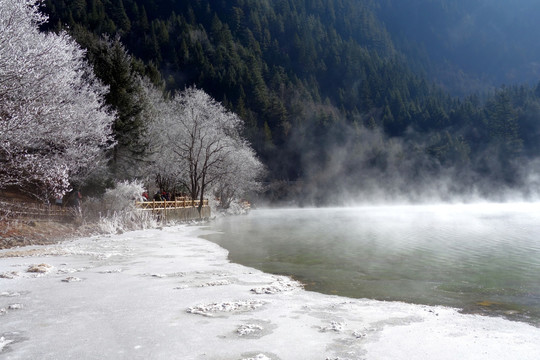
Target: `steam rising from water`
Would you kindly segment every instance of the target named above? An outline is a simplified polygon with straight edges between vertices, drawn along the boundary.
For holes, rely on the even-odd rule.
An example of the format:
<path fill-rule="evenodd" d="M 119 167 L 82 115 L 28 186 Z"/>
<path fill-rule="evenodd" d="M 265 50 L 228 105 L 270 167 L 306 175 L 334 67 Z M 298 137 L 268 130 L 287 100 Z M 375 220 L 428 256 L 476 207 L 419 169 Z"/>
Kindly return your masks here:
<path fill-rule="evenodd" d="M 365 119 L 358 119 L 357 123 L 350 124 L 345 121 L 334 122 L 332 133 L 325 135 L 324 140 L 315 146 L 309 136 L 293 133 L 293 142 L 298 153 L 302 154 L 301 165 L 303 180 L 293 189 L 288 197 L 298 199 L 301 206 L 372 204 L 427 203 L 448 203 L 488 201 L 502 202 L 515 201 L 536 201 L 540 199 L 540 160 L 523 156 L 511 161 L 500 159 L 506 156 L 501 148 L 487 146 L 470 155 L 467 145 L 460 144 L 452 139 L 446 143 L 439 133 L 418 133 L 409 128 L 402 137 L 387 137 L 379 127 L 368 128 L 363 125 Z M 453 148 L 442 158 L 432 155 L 433 145 L 441 142 Z"/>
<path fill-rule="evenodd" d="M 222 233 L 209 238 L 229 250 L 231 260 L 269 272 L 293 276 L 306 284 L 308 289 L 352 297 L 364 297 L 382 300 L 397 300 L 423 304 L 452 306 L 468 311 L 496 314 L 540 324 L 540 284 L 537 279 L 540 272 L 540 203 L 523 203 L 501 204 L 486 203 L 473 205 L 371 206 L 351 208 L 287 210 L 259 210 L 246 217 L 220 220 L 214 227 Z"/>

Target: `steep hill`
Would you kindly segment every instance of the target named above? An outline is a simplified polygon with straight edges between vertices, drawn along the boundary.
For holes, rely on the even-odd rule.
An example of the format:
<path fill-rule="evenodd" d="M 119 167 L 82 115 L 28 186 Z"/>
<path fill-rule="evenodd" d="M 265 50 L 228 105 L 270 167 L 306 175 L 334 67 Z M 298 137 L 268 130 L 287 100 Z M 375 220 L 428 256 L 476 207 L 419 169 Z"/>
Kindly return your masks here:
<path fill-rule="evenodd" d="M 537 35 L 540 30 L 537 16 L 540 12 L 540 3 L 533 0 L 514 2 L 503 0 L 457 0 L 450 2 L 442 0 L 414 0 L 410 1 L 384 0 L 376 13 L 385 24 L 397 48 L 407 54 L 410 62 L 424 68 L 451 92 L 464 95 L 505 84 L 515 84 L 520 83 L 535 84 L 540 76 L 540 48 L 537 44 Z"/>
<path fill-rule="evenodd" d="M 246 124 L 247 136 L 269 169 L 268 181 L 296 184 L 296 196 L 315 202 L 324 202 L 345 190 L 361 197 L 381 193 L 394 197 L 405 193 L 414 199 L 430 193 L 478 193 L 488 195 L 529 185 L 532 163 L 538 154 L 540 94 L 531 84 L 537 79 L 527 78 L 526 85 L 506 87 L 483 94 L 454 98 L 435 82 L 459 92 L 470 84 L 492 84 L 509 77 L 495 77 L 498 68 L 508 63 L 505 73 L 520 73 L 519 57 L 512 47 L 495 59 L 495 39 L 504 40 L 484 24 L 502 24 L 498 18 L 478 10 L 489 8 L 498 16 L 504 14 L 501 1 L 488 6 L 486 1 L 459 1 L 450 6 L 441 1 L 416 0 L 411 2 L 358 0 L 309 1 L 295 0 L 264 1 L 254 0 L 212 1 L 134 0 L 46 0 L 44 6 L 50 17 L 49 29 L 68 28 L 79 40 L 91 34 L 118 35 L 129 51 L 148 65 L 147 69 L 157 69 L 170 91 L 195 83 L 242 117 Z M 467 26 L 461 38 L 457 37 L 459 21 Z M 507 44 L 521 49 L 509 32 Z M 536 57 L 532 47 L 523 58 Z M 463 76 L 445 76 L 453 71 Z M 275 197 L 284 196 L 275 189 Z"/>

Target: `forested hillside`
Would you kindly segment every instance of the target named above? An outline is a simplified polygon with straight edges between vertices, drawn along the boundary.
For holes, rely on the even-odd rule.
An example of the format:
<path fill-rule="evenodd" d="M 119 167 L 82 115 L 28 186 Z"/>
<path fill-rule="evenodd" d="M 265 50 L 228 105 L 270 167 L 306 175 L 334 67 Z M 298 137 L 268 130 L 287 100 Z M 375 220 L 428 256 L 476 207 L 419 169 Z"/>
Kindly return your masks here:
<path fill-rule="evenodd" d="M 478 90 L 510 83 L 520 83 L 535 84 L 540 76 L 540 48 L 537 44 L 537 35 L 540 30 L 540 24 L 537 20 L 540 9 L 540 2 L 533 0 L 524 0 L 515 3 L 504 0 L 455 0 L 450 2 L 442 0 L 413 0 L 407 1 L 385 0 L 380 2 L 380 6 L 377 12 L 385 24 L 398 48 L 409 56 L 410 63 L 427 71 L 450 91 L 461 95 L 471 93 L 471 89 Z"/>
<path fill-rule="evenodd" d="M 345 191 L 366 198 L 381 194 L 389 198 L 403 194 L 416 199 L 426 195 L 476 193 L 483 196 L 495 196 L 505 189 L 524 189 L 535 192 L 534 161 L 539 154 L 540 91 L 536 87 L 537 79 L 532 78 L 523 85 L 510 84 L 505 87 L 455 98 L 430 75 L 447 65 L 450 72 L 460 62 L 450 56 L 465 53 L 466 47 L 453 47 L 448 33 L 424 33 L 422 25 L 438 22 L 436 14 L 448 22 L 454 21 L 445 14 L 466 14 L 470 5 L 456 3 L 449 8 L 431 0 L 433 12 L 420 1 L 412 2 L 356 0 L 309 1 L 295 0 L 264 1 L 256 0 L 207 1 L 139 0 L 45 0 L 42 8 L 51 16 L 46 31 L 66 29 L 87 49 L 90 60 L 103 69 L 100 38 L 119 36 L 117 46 L 124 46 L 134 57 L 131 61 L 132 70 L 150 77 L 157 84 L 163 80 L 169 92 L 196 84 L 240 116 L 245 123 L 246 135 L 268 168 L 269 196 L 281 197 L 292 192 L 307 201 L 324 202 Z M 120 94 L 130 93 L 127 85 L 117 78 L 118 73 L 96 71 L 96 75 Z M 142 124 L 124 127 L 130 121 L 116 124 L 117 136 L 127 149 L 138 141 L 122 135 L 134 128 L 144 129 L 144 119 L 138 119 Z M 441 63 L 431 53 L 420 55 L 421 45 L 441 39 Z M 483 38 L 472 38 L 468 43 L 476 52 L 469 55 L 474 59 L 491 59 L 488 51 L 476 46 Z M 109 104 L 128 115 L 132 107 L 119 97 L 108 97 Z M 469 63 L 467 81 L 474 80 L 473 74 L 488 67 L 479 60 Z M 420 8 L 415 26 L 403 33 L 405 19 Z M 508 47 L 502 55 L 512 58 L 513 49 Z M 285 193 L 277 189 L 280 183 L 289 184 Z M 492 62 L 495 69 L 505 62 Z M 446 29 L 457 24 L 444 23 Z"/>

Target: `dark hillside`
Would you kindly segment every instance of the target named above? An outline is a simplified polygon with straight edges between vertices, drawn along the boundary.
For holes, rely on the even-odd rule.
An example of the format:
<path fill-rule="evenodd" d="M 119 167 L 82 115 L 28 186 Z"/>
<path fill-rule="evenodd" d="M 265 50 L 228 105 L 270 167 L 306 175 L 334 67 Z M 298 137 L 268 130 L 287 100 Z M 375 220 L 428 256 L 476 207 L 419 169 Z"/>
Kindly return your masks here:
<path fill-rule="evenodd" d="M 93 37 L 88 34 L 118 36 L 129 52 L 142 61 L 140 66 L 157 81 L 161 77 L 170 91 L 196 84 L 238 114 L 246 123 L 246 134 L 269 169 L 268 182 L 296 182 L 300 195 L 310 201 L 325 202 L 328 192 L 377 193 L 372 190 L 381 188 L 384 194 L 423 194 L 428 192 L 498 194 L 505 189 L 529 185 L 532 161 L 538 155 L 540 94 L 531 84 L 538 80 L 530 77 L 524 86 L 512 86 L 457 98 L 436 85 L 428 75 L 433 74 L 448 88 L 467 87 L 471 84 L 495 83 L 515 73 L 515 79 L 523 79 L 518 62 L 536 56 L 533 48 L 523 50 L 513 39 L 520 31 L 507 32 L 501 27 L 504 37 L 489 29 L 491 25 L 515 25 L 526 26 L 532 3 L 513 19 L 499 19 L 505 14 L 502 2 L 460 1 L 448 5 L 440 1 L 381 2 L 350 0 L 316 1 L 287 0 L 273 1 L 238 0 L 230 1 L 114 0 L 46 0 L 44 8 L 50 15 L 52 31 L 67 27 L 83 44 Z M 473 23 L 457 38 L 457 24 L 470 18 Z M 511 58 L 517 68 L 508 67 L 499 78 L 494 75 Z M 501 43 L 509 47 L 500 52 L 496 45 Z"/>
<path fill-rule="evenodd" d="M 442 0 L 414 0 L 410 1 L 386 0 L 381 2 L 378 14 L 385 24 L 397 48 L 406 53 L 412 63 L 422 63 L 419 67 L 425 69 L 453 93 L 467 95 L 474 91 L 497 87 L 503 84 L 535 84 L 540 76 L 540 48 L 537 43 L 536 35 L 540 30 L 540 25 L 537 20 L 540 9 L 540 3 L 533 0 L 510 2 L 503 0 L 457 0 L 449 2 Z"/>

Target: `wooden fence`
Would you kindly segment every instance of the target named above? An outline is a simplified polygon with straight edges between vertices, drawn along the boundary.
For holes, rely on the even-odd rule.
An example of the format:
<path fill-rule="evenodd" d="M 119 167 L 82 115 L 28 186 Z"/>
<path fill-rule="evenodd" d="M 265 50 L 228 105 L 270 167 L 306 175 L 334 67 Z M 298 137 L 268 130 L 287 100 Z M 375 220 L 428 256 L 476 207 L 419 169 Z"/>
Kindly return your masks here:
<path fill-rule="evenodd" d="M 68 206 L 48 205 L 38 203 L 18 201 L 9 199 L 0 199 L 0 220 L 22 218 L 37 220 L 73 221 L 82 215 L 77 208 Z M 156 212 L 159 216 L 175 218 L 182 220 L 189 220 L 210 217 L 210 209 L 208 204 L 208 200 L 203 200 L 203 206 L 200 215 L 197 210 L 201 200 L 193 200 L 189 198 L 179 198 L 172 201 L 155 201 L 135 202 L 138 209 Z"/>
<path fill-rule="evenodd" d="M 7 218 L 29 218 L 38 220 L 55 220 L 70 221 L 74 219 L 78 213 L 76 209 L 71 207 L 63 207 L 55 205 L 48 205 L 30 202 L 24 202 L 5 199 L 0 200 L 0 217 Z"/>
<path fill-rule="evenodd" d="M 200 200 L 193 200 L 189 198 L 177 198 L 179 199 L 168 201 L 145 201 L 141 202 L 137 201 L 136 205 L 139 209 L 146 210 L 160 210 L 175 209 L 194 208 L 198 208 L 200 204 Z M 208 207 L 208 201 L 206 198 L 203 202 L 203 207 Z"/>
<path fill-rule="evenodd" d="M 170 201 L 152 201 L 136 202 L 137 207 L 142 210 L 151 211 L 156 214 L 161 220 L 173 220 L 188 221 L 200 219 L 210 218 L 211 214 L 210 208 L 208 204 L 208 200 L 203 200 L 201 212 L 199 213 L 198 208 L 200 204 L 200 200 L 193 200 L 190 198 L 181 197 Z"/>

